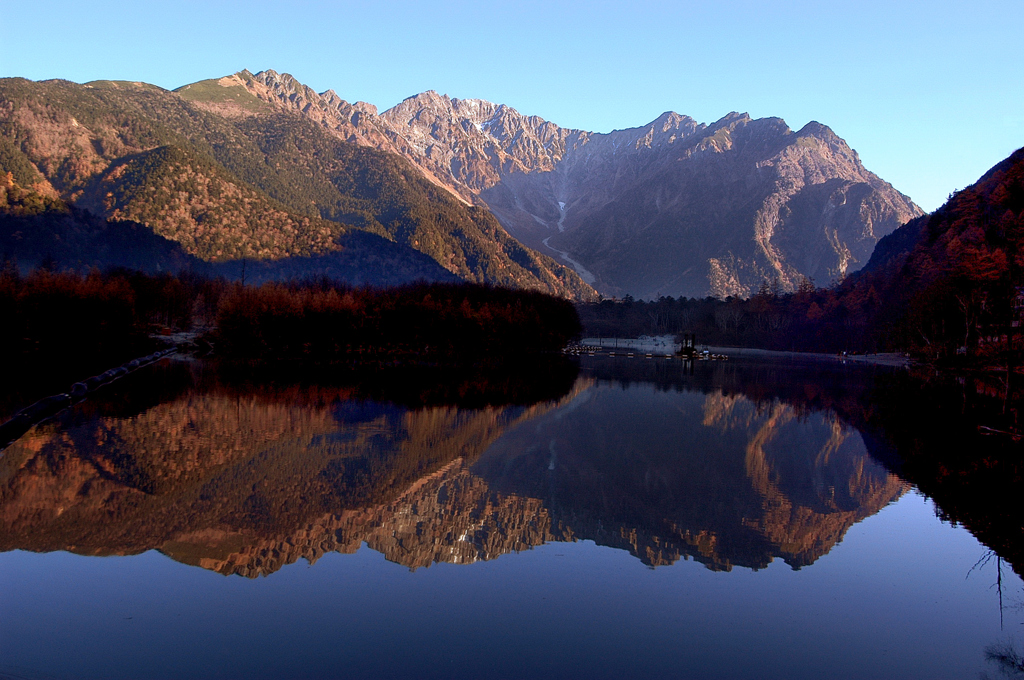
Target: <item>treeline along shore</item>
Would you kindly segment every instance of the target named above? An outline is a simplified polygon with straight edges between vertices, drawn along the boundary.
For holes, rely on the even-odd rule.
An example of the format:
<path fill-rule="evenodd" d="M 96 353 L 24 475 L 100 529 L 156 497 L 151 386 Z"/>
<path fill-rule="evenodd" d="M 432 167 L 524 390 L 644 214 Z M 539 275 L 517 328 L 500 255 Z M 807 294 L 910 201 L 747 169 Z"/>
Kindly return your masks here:
<path fill-rule="evenodd" d="M 637 337 L 641 335 L 695 334 L 699 344 L 808 352 L 875 351 L 890 350 L 883 338 L 873 332 L 862 304 L 843 306 L 839 294 L 833 289 L 817 288 L 806 278 L 796 292 L 782 292 L 777 285 L 766 284 L 751 298 L 681 298 L 663 297 L 649 301 L 626 298 L 577 305 L 586 337 Z"/>
<path fill-rule="evenodd" d="M 219 303 L 231 284 L 190 275 L 149 275 L 134 271 L 114 269 L 104 273 L 95 270 L 85 273 L 70 271 L 53 271 L 44 266 L 22 275 L 10 261 L 0 272 L 0 346 L 5 355 L 23 360 L 56 360 L 61 357 L 99 357 L 110 363 L 152 350 L 154 343 L 150 335 L 165 329 L 188 330 L 195 324 L 208 324 L 215 320 Z"/>
<path fill-rule="evenodd" d="M 547 294 L 475 284 L 418 284 L 386 289 L 352 289 L 326 280 L 318 282 L 232 287 L 219 306 L 215 338 L 222 350 L 237 357 L 339 357 L 357 355 L 381 355 L 454 359 L 559 350 L 582 331 L 573 303 Z"/>
<path fill-rule="evenodd" d="M 118 357 L 147 349 L 154 335 L 195 329 L 200 339 L 212 345 L 220 356 L 243 358 L 386 358 L 462 360 L 558 350 L 581 333 L 579 318 L 572 302 L 543 293 L 475 284 L 415 284 L 392 288 L 355 288 L 325 279 L 251 286 L 187 273 L 154 275 L 120 269 L 82 273 L 36 269 L 23 276 L 10 264 L 0 272 L 0 315 L 5 319 L 0 336 L 0 349 L 13 356 L 36 357 L 103 354 Z"/>

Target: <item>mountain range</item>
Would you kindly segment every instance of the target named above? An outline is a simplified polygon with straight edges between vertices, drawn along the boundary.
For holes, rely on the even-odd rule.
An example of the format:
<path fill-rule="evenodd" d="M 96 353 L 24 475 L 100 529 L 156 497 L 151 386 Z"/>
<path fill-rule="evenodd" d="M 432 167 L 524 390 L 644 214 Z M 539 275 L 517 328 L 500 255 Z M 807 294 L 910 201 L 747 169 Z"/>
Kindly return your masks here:
<path fill-rule="evenodd" d="M 856 270 L 866 262 L 878 240 L 921 212 L 915 204 L 868 170 L 849 146 L 826 126 L 813 122 L 794 132 L 779 118 L 755 119 L 735 112 L 709 125 L 670 111 L 644 126 L 604 134 L 566 128 L 500 104 L 423 92 L 382 113 L 366 102 L 349 103 L 331 90 L 319 94 L 290 76 L 269 70 L 192 83 L 172 92 L 145 83 L 0 80 L 0 171 L 10 172 L 15 182 L 107 218 L 140 222 L 204 261 L 278 260 L 338 253 L 340 236 L 355 229 L 427 255 L 444 271 L 461 279 L 540 289 L 576 298 L 610 295 L 747 296 L 766 280 L 778 280 L 783 290 L 795 288 L 806 277 L 825 284 Z"/>
<path fill-rule="evenodd" d="M 535 116 L 525 116 L 508 106 L 475 99 L 453 99 L 428 90 L 382 113 L 364 102 L 349 104 L 332 91 L 318 94 L 286 74 L 243 72 L 217 83 L 244 90 L 257 98 L 301 113 L 348 141 L 402 154 L 428 177 L 467 201 L 486 205 L 512 235 L 525 244 L 573 265 L 587 281 L 608 294 L 654 297 L 658 295 L 749 295 L 764 281 L 778 279 L 784 289 L 794 289 L 805 276 L 826 284 L 860 268 L 867 261 L 877 240 L 922 212 L 910 199 L 864 168 L 857 154 L 829 128 L 813 121 L 795 133 L 779 118 L 754 119 L 734 112 L 709 126 L 670 111 L 645 126 L 603 134 L 564 128 Z"/>

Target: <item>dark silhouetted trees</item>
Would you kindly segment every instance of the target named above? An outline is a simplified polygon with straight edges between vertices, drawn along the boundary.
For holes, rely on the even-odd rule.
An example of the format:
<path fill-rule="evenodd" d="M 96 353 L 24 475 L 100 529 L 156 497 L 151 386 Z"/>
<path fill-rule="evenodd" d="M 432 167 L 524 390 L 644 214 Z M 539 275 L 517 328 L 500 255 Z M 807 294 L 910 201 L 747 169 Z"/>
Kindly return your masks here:
<path fill-rule="evenodd" d="M 220 352 L 235 356 L 266 357 L 331 357 L 361 355 L 456 358 L 558 350 L 582 330 L 574 306 L 566 300 L 541 293 L 469 284 L 421 284 L 388 289 L 351 289 L 325 281 L 318 284 L 268 284 L 258 287 L 233 287 L 222 301 L 217 321 L 217 345 Z"/>

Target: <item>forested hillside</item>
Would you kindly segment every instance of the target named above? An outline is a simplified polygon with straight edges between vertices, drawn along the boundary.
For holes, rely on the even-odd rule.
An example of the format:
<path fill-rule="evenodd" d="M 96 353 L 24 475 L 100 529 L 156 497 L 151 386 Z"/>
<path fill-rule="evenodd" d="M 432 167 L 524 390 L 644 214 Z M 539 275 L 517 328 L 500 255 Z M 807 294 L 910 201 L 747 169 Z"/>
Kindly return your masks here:
<path fill-rule="evenodd" d="M 272 261 L 323 256 L 343 249 L 344 236 L 353 229 L 372 233 L 402 248 L 420 251 L 459 279 L 540 290 L 584 299 L 594 293 L 574 272 L 518 244 L 485 210 L 468 206 L 429 182 L 404 159 L 374 149 L 358 148 L 331 135 L 295 113 L 282 111 L 229 84 L 209 80 L 175 93 L 142 83 L 99 81 L 83 85 L 62 81 L 34 82 L 15 78 L 0 80 L 0 172 L 8 172 L 18 185 L 108 218 L 135 221 L 180 244 L 185 252 L 209 263 L 245 258 Z"/>
<path fill-rule="evenodd" d="M 242 254 L 241 259 L 214 258 L 213 262 L 204 260 L 186 251 L 182 243 L 160 234 L 140 222 L 121 219 L 105 219 L 85 210 L 22 187 L 8 173 L 0 178 L 0 259 L 28 268 L 35 265 L 56 269 L 104 269 L 119 267 L 150 273 L 187 271 L 207 276 L 220 276 L 252 283 L 325 277 L 356 286 L 382 287 L 402 285 L 419 281 L 454 282 L 461 280 L 427 255 L 367 231 L 341 228 L 335 223 L 319 220 L 337 233 L 331 248 L 322 253 L 273 259 L 250 259 L 252 242 L 244 231 L 235 233 L 242 240 L 228 243 Z M 216 225 L 187 224 L 200 234 L 192 241 L 204 246 L 225 239 L 225 231 Z M 178 221 L 160 222 L 156 229 L 166 232 L 181 226 Z"/>
<path fill-rule="evenodd" d="M 936 356 L 963 355 L 996 355 L 1016 348 L 1024 303 L 1024 149 L 1020 149 L 990 170 L 973 185 L 952 195 L 946 204 L 933 213 L 914 220 L 881 241 L 863 273 L 851 279 L 842 290 L 844 299 L 880 299 L 873 325 L 894 344 L 916 348 Z"/>

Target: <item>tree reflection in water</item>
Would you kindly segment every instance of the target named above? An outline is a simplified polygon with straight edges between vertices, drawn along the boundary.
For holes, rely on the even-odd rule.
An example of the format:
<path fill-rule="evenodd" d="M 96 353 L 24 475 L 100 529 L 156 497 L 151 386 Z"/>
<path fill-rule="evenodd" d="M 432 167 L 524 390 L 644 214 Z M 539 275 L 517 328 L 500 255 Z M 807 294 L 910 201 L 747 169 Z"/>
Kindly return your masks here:
<path fill-rule="evenodd" d="M 994 664 L 1004 677 L 1015 678 L 1024 677 L 1024 657 L 1018 653 L 1012 643 L 1000 643 L 988 646 L 985 650 L 985 656 L 986 660 Z M 987 674 L 982 674 L 983 678 L 987 677 Z"/>

